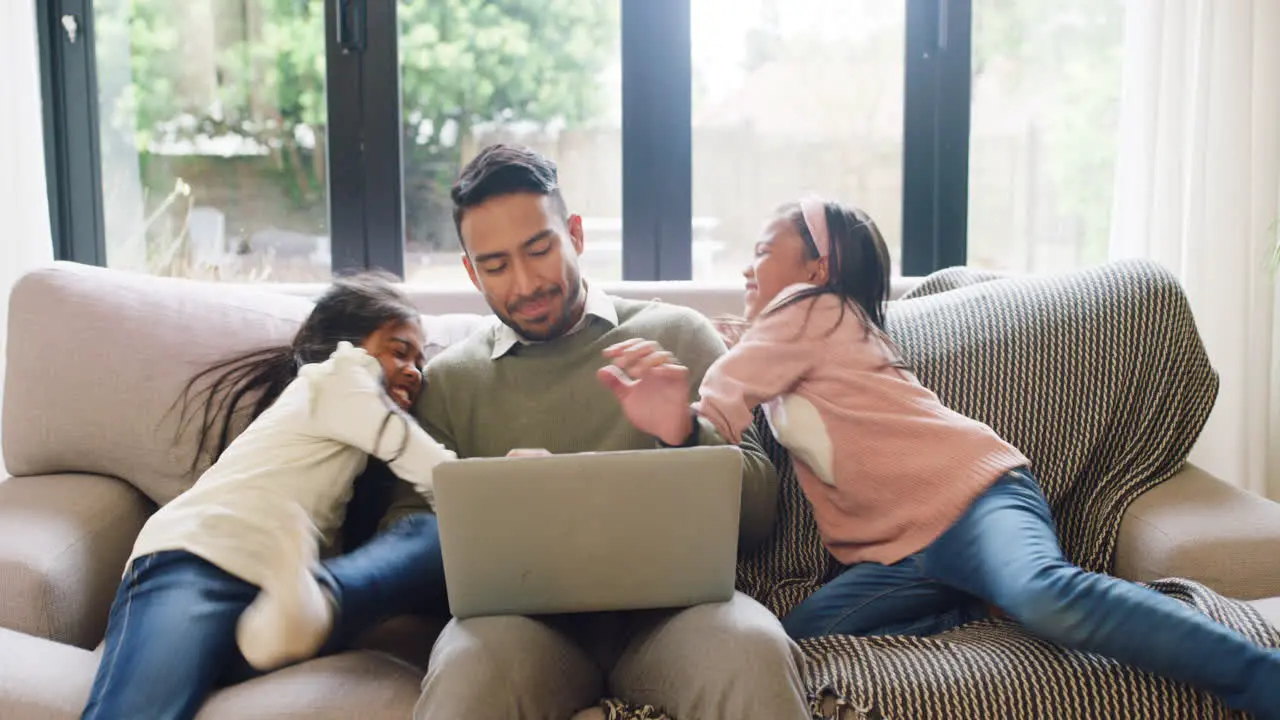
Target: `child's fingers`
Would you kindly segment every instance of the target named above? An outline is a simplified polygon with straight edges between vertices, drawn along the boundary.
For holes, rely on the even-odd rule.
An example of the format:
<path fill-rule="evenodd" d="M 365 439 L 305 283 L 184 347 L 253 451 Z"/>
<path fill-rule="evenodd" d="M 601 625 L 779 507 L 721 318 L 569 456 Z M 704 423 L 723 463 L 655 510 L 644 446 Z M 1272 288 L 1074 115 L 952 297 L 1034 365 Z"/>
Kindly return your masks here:
<path fill-rule="evenodd" d="M 677 378 L 686 376 L 688 372 L 688 368 L 680 364 L 672 362 L 654 368 L 652 372 L 655 376 L 659 376 L 669 378 Z"/>

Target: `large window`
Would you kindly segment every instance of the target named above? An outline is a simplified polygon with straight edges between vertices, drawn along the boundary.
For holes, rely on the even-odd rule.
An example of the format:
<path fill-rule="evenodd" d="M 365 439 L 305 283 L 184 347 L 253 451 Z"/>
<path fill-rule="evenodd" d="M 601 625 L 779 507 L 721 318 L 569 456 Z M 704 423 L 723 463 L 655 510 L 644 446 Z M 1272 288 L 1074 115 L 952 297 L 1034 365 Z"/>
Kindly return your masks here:
<path fill-rule="evenodd" d="M 470 284 L 459 262 L 459 246 L 452 218 L 448 190 L 460 167 L 486 145 L 504 140 L 530 146 L 558 162 L 564 196 L 583 220 L 588 241 L 582 260 L 584 274 L 600 280 L 616 280 L 622 277 L 621 110 L 620 0 L 573 0 L 539 3 L 515 2 L 465 3 L 416 0 L 399 0 L 399 49 L 402 97 L 406 278 L 437 285 Z"/>
<path fill-rule="evenodd" d="M 1041 272 L 1101 263 L 1106 260 L 1117 148 L 1124 0 L 1075 0 L 1057 3 L 999 0 L 974 1 L 972 120 L 969 185 L 968 259 L 971 265 L 1007 272 Z"/>
<path fill-rule="evenodd" d="M 779 204 L 813 191 L 865 208 L 883 228 L 898 272 L 915 276 L 959 262 L 1018 272 L 1103 260 L 1114 154 L 1122 0 L 1046 3 L 1032 0 L 360 0 L 49 0 L 39 3 L 51 209 L 57 257 L 150 273 L 238 281 L 318 281 L 338 271 L 376 266 L 432 286 L 466 286 L 447 192 L 453 177 L 481 146 L 501 139 L 534 146 L 559 163 L 564 195 L 587 229 L 584 273 L 595 279 L 682 279 L 735 283 L 760 226 Z"/>
<path fill-rule="evenodd" d="M 693 278 L 718 282 L 737 281 L 764 222 L 778 206 L 811 191 L 863 207 L 878 223 L 896 260 L 901 239 L 904 78 L 906 0 L 695 0 L 692 6 L 693 90 Z"/>
<path fill-rule="evenodd" d="M 315 281 L 331 276 L 323 4 L 273 0 L 237 4 L 215 0 L 97 0 L 91 5 L 96 67 L 101 200 L 106 265 L 111 267 L 187 277 L 234 280 Z"/>

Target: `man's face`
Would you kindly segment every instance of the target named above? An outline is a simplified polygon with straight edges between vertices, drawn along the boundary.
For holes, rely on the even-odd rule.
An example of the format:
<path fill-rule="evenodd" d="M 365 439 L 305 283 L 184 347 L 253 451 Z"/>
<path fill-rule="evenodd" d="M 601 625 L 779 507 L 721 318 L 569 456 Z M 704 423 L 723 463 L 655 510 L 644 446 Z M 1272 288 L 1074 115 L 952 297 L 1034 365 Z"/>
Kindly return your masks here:
<path fill-rule="evenodd" d="M 577 259 L 583 248 L 581 218 L 572 216 L 566 221 L 552 198 L 529 192 L 494 197 L 464 212 L 460 228 L 464 248 L 463 261 L 473 283 L 484 295 L 490 307 L 503 322 L 529 340 L 549 340 L 562 336 L 580 319 L 585 303 Z"/>

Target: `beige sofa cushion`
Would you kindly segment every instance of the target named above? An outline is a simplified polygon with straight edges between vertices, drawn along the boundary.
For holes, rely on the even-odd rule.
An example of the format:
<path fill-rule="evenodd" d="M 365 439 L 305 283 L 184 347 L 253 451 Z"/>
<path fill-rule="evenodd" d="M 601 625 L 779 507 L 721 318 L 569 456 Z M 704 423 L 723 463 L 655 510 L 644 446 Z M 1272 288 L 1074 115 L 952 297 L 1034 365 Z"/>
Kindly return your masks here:
<path fill-rule="evenodd" d="M 152 507 L 135 488 L 120 480 L 83 474 L 9 478 L 0 483 L 0 626 L 86 648 L 94 647 L 103 636 L 110 607 L 135 538 Z"/>
<path fill-rule="evenodd" d="M 1138 497 L 1129 507 L 1120 526 L 1113 572 L 1120 577 L 1143 582 L 1172 577 L 1195 580 L 1228 597 L 1247 600 L 1280 596 L 1280 505 L 1219 480 L 1198 467 L 1188 464 L 1175 476 Z"/>
<path fill-rule="evenodd" d="M 1269 623 L 1280 629 L 1280 597 L 1273 597 L 1255 600 L 1249 602 Z"/>
<path fill-rule="evenodd" d="M 2 423 L 5 464 L 12 475 L 88 472 L 127 479 L 158 504 L 166 503 L 189 486 L 196 476 L 189 470 L 197 438 L 193 426 L 180 430 L 178 400 L 188 379 L 210 365 L 245 352 L 287 343 L 312 307 L 311 299 L 270 290 L 145 276 L 68 263 L 57 263 L 24 276 L 16 285 L 11 298 L 8 358 Z M 477 315 L 455 313 L 423 318 L 430 356 L 493 320 Z"/>
<path fill-rule="evenodd" d="M 0 628 L 0 718 L 7 720 L 71 720 L 78 718 L 87 700 L 99 658 L 86 650 Z"/>
<path fill-rule="evenodd" d="M 199 720 L 259 720 L 291 718 L 322 720 L 349 720 L 353 718 L 408 719 L 418 698 L 421 671 L 388 655 L 369 651 L 359 651 L 306 662 L 214 693 L 197 716 Z M 87 701 L 100 656 L 95 653 L 0 628 L 0 718 L 7 720 L 75 720 Z"/>
<path fill-rule="evenodd" d="M 198 371 L 232 355 L 287 342 L 312 305 L 304 298 L 119 272 L 67 263 L 59 263 L 23 276 L 11 295 L 8 357 L 3 412 L 5 465 L 13 476 L 85 471 L 127 479 L 157 503 L 166 503 L 191 484 L 190 463 L 195 445 L 194 427 L 179 435 L 178 413 L 172 410 L 186 382 Z"/>
<path fill-rule="evenodd" d="M 367 651 L 358 651 L 314 660 L 218 691 L 205 703 L 196 720 L 271 720 L 289 718 L 306 718 L 310 720 L 349 720 L 356 718 L 399 720 L 411 717 L 420 693 L 421 671 L 389 655 Z"/>

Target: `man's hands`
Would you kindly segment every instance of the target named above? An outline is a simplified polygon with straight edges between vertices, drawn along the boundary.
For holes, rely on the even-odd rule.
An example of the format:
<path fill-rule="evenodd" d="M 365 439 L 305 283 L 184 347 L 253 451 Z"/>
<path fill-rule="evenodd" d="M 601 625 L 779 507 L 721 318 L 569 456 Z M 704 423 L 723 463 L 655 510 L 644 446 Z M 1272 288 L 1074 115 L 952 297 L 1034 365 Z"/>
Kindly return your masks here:
<path fill-rule="evenodd" d="M 657 438 L 666 445 L 682 445 L 693 431 L 693 418 L 690 408 L 689 371 L 656 342 L 639 339 L 633 339 L 608 347 L 603 355 L 612 362 L 599 370 L 597 374 L 601 382 L 615 394 L 625 415 L 634 427 Z"/>

